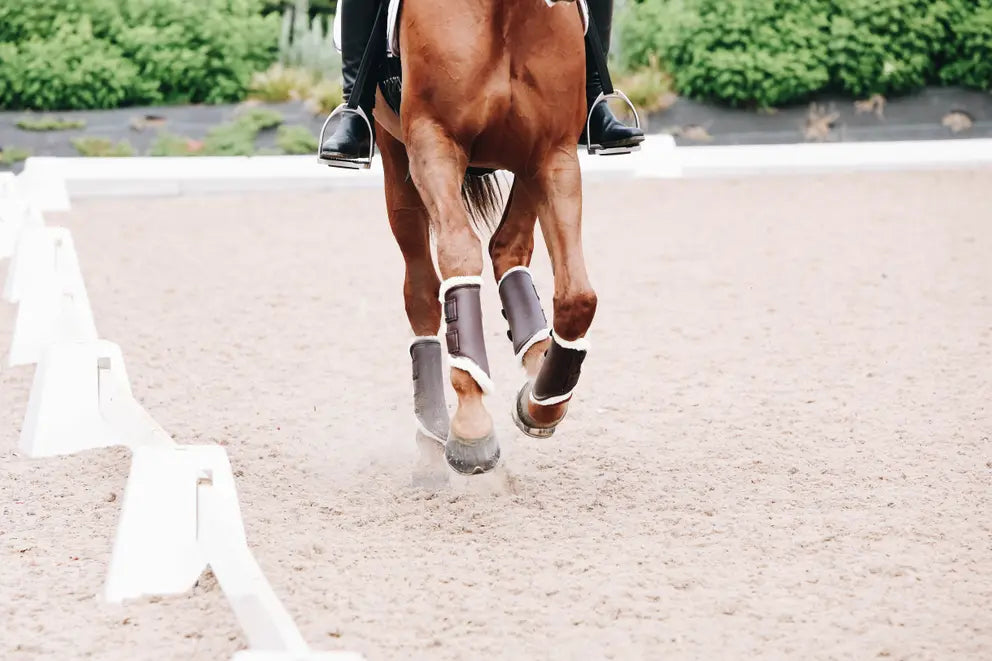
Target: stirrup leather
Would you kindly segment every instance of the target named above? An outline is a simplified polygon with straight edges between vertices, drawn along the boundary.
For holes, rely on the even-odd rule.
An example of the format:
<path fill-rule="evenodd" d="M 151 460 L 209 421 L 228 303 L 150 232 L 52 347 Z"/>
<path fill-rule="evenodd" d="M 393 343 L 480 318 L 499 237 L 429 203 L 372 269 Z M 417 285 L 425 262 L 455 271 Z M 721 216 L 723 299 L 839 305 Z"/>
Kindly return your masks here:
<path fill-rule="evenodd" d="M 611 99 L 618 99 L 624 102 L 633 114 L 636 129 L 641 129 L 641 124 L 637 110 L 625 93 L 618 89 L 614 89 L 609 93 L 601 92 L 590 107 L 587 116 L 586 129 L 587 149 L 589 154 L 612 155 L 628 154 L 641 149 L 640 145 L 611 147 L 605 148 L 601 145 L 593 143 L 591 139 L 591 123 L 592 113 L 599 104 L 604 103 Z"/>
<path fill-rule="evenodd" d="M 347 103 L 342 103 L 329 114 L 322 127 L 320 134 L 318 150 L 318 162 L 329 166 L 350 169 L 370 169 L 376 146 L 375 138 L 370 119 L 360 106 L 353 108 L 349 107 Z M 370 143 L 368 156 L 353 159 L 337 158 L 327 158 L 321 155 L 320 151 L 326 139 L 325 134 L 329 123 L 334 117 L 348 113 L 356 114 L 363 119 L 369 131 Z"/>

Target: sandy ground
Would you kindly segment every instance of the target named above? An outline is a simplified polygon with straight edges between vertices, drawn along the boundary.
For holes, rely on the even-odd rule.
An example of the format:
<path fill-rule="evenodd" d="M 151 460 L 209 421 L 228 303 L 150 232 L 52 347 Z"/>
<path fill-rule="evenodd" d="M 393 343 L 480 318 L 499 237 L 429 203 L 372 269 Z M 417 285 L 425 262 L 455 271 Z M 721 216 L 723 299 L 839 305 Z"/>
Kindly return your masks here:
<path fill-rule="evenodd" d="M 434 494 L 409 486 L 414 444 L 401 259 L 388 231 L 380 192 L 366 190 L 305 197 L 287 195 L 86 201 L 51 221 L 72 227 L 101 336 L 121 343 L 136 395 L 179 442 L 224 444 L 236 471 L 249 541 L 272 584 L 316 649 L 357 649 L 372 659 L 751 659 L 992 659 L 992 170 L 972 172 L 716 181 L 634 182 L 587 186 L 586 246 L 601 305 L 591 335 L 593 347 L 570 419 L 552 441 L 530 441 L 516 432 L 507 412 L 518 383 L 492 283 L 485 288 L 490 358 L 499 390 L 490 400 L 506 461 L 500 473 L 483 481 L 460 479 Z M 223 659 L 246 644 L 221 593 L 209 579 L 189 595 L 107 606 L 99 601 L 129 464 L 128 452 L 113 448 L 59 459 L 25 460 L 14 450 L 33 370 L 20 367 L 0 373 L 0 655 L 4 659 Z M 540 246 L 535 268 L 544 300 L 551 300 L 548 259 Z M 15 310 L 0 307 L 0 346 L 8 345 Z"/>

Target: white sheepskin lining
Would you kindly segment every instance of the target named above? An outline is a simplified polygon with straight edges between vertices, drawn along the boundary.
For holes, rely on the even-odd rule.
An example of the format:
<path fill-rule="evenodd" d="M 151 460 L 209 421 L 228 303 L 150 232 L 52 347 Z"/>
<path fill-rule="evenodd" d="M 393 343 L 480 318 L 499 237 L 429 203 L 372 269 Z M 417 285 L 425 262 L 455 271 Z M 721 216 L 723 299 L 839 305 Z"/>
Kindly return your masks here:
<path fill-rule="evenodd" d="M 442 281 L 439 292 L 439 300 L 444 304 L 446 293 L 450 290 L 456 287 L 470 285 L 476 285 L 481 287 L 483 281 L 481 276 L 455 276 Z"/>
<path fill-rule="evenodd" d="M 570 391 L 567 393 L 562 395 L 546 398 L 548 399 L 539 400 L 534 397 L 532 390 L 529 396 L 531 402 L 537 405 L 544 406 L 552 406 L 566 401 L 570 399 L 574 391 Z"/>
<path fill-rule="evenodd" d="M 533 276 L 530 270 L 527 266 L 520 265 L 511 268 L 505 272 L 499 281 L 497 287 L 501 287 L 503 281 L 511 274 L 518 271 L 522 271 L 527 273 L 530 275 L 532 283 L 534 281 Z"/>
<path fill-rule="evenodd" d="M 534 345 L 546 339 L 550 336 L 550 329 L 545 328 L 536 332 L 521 348 L 519 352 L 517 352 L 515 356 L 520 365 L 523 366 L 523 362 L 526 352 Z"/>
<path fill-rule="evenodd" d="M 408 349 L 412 349 L 414 345 L 419 343 L 432 342 L 440 345 L 440 338 L 435 335 L 433 336 L 416 336 L 410 341 L 408 345 Z"/>
<path fill-rule="evenodd" d="M 591 346 L 590 342 L 585 337 L 571 341 L 560 338 L 557 334 L 553 334 L 552 337 L 554 342 L 563 348 L 579 351 L 587 352 L 590 350 Z"/>
<path fill-rule="evenodd" d="M 461 356 L 448 355 L 450 368 L 459 369 L 468 373 L 476 382 L 482 390 L 484 395 L 489 395 L 495 393 L 495 387 L 494 383 L 488 374 L 473 360 L 469 358 Z"/>

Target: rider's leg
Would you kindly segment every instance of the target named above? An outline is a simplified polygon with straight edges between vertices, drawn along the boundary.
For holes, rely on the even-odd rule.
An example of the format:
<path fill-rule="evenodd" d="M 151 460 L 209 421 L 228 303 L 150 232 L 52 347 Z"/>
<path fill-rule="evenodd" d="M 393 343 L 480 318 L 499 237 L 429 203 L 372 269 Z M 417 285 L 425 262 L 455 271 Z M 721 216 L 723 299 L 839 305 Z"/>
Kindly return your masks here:
<path fill-rule="evenodd" d="M 353 94 L 359 95 L 359 105 L 368 117 L 370 123 L 374 127 L 372 116 L 377 80 L 376 72 L 370 72 L 363 89 L 355 89 L 356 80 L 364 52 L 371 39 L 375 39 L 378 47 L 385 48 L 384 25 L 381 34 L 372 35 L 379 4 L 378 0 L 340 0 L 338 11 L 342 11 L 342 67 L 344 96 L 348 101 Z M 363 119 L 354 113 L 344 113 L 334 132 L 321 146 L 321 157 L 333 160 L 354 160 L 368 157 L 373 137 Z"/>
<path fill-rule="evenodd" d="M 643 131 L 637 128 L 626 126 L 614 116 L 608 105 L 604 102 L 596 106 L 590 119 L 591 143 L 605 148 L 631 146 L 641 143 L 644 139 Z M 589 10 L 605 52 L 609 52 L 612 23 L 613 0 L 588 0 Z M 593 56 L 586 50 L 586 81 L 587 103 L 590 108 L 603 89 Z M 586 137 L 583 131 L 581 143 L 586 145 Z"/>

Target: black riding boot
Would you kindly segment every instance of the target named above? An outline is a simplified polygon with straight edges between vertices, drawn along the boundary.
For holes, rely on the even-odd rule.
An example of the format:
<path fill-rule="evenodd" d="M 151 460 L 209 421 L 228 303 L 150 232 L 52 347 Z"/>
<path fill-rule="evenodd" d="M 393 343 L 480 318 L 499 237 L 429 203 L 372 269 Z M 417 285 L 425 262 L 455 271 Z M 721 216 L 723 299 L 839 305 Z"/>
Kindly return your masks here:
<path fill-rule="evenodd" d="M 373 107 L 378 76 L 374 68 L 369 74 L 362 89 L 355 88 L 360 66 L 366 47 L 374 41 L 372 48 L 385 49 L 384 24 L 379 34 L 372 34 L 379 5 L 378 0 L 339 0 L 339 9 L 342 13 L 342 58 L 343 90 L 346 101 L 354 94 L 359 95 L 358 103 L 368 118 L 369 125 L 358 115 L 350 112 L 343 113 L 339 123 L 331 136 L 324 141 L 320 148 L 320 158 L 333 161 L 351 162 L 368 158 L 374 137 Z M 373 133 L 368 130 L 371 124 Z"/>
<path fill-rule="evenodd" d="M 627 126 L 614 116 L 607 103 L 603 102 L 596 106 L 589 120 L 590 136 L 586 136 L 585 129 L 580 139 L 580 144 L 588 144 L 590 138 L 593 145 L 603 149 L 612 149 L 638 146 L 644 139 L 644 134 L 641 129 Z M 604 50 L 609 53 L 612 22 L 613 0 L 588 0 L 589 10 Z M 586 85 L 587 107 L 590 108 L 603 90 L 594 57 L 586 48 Z"/>

